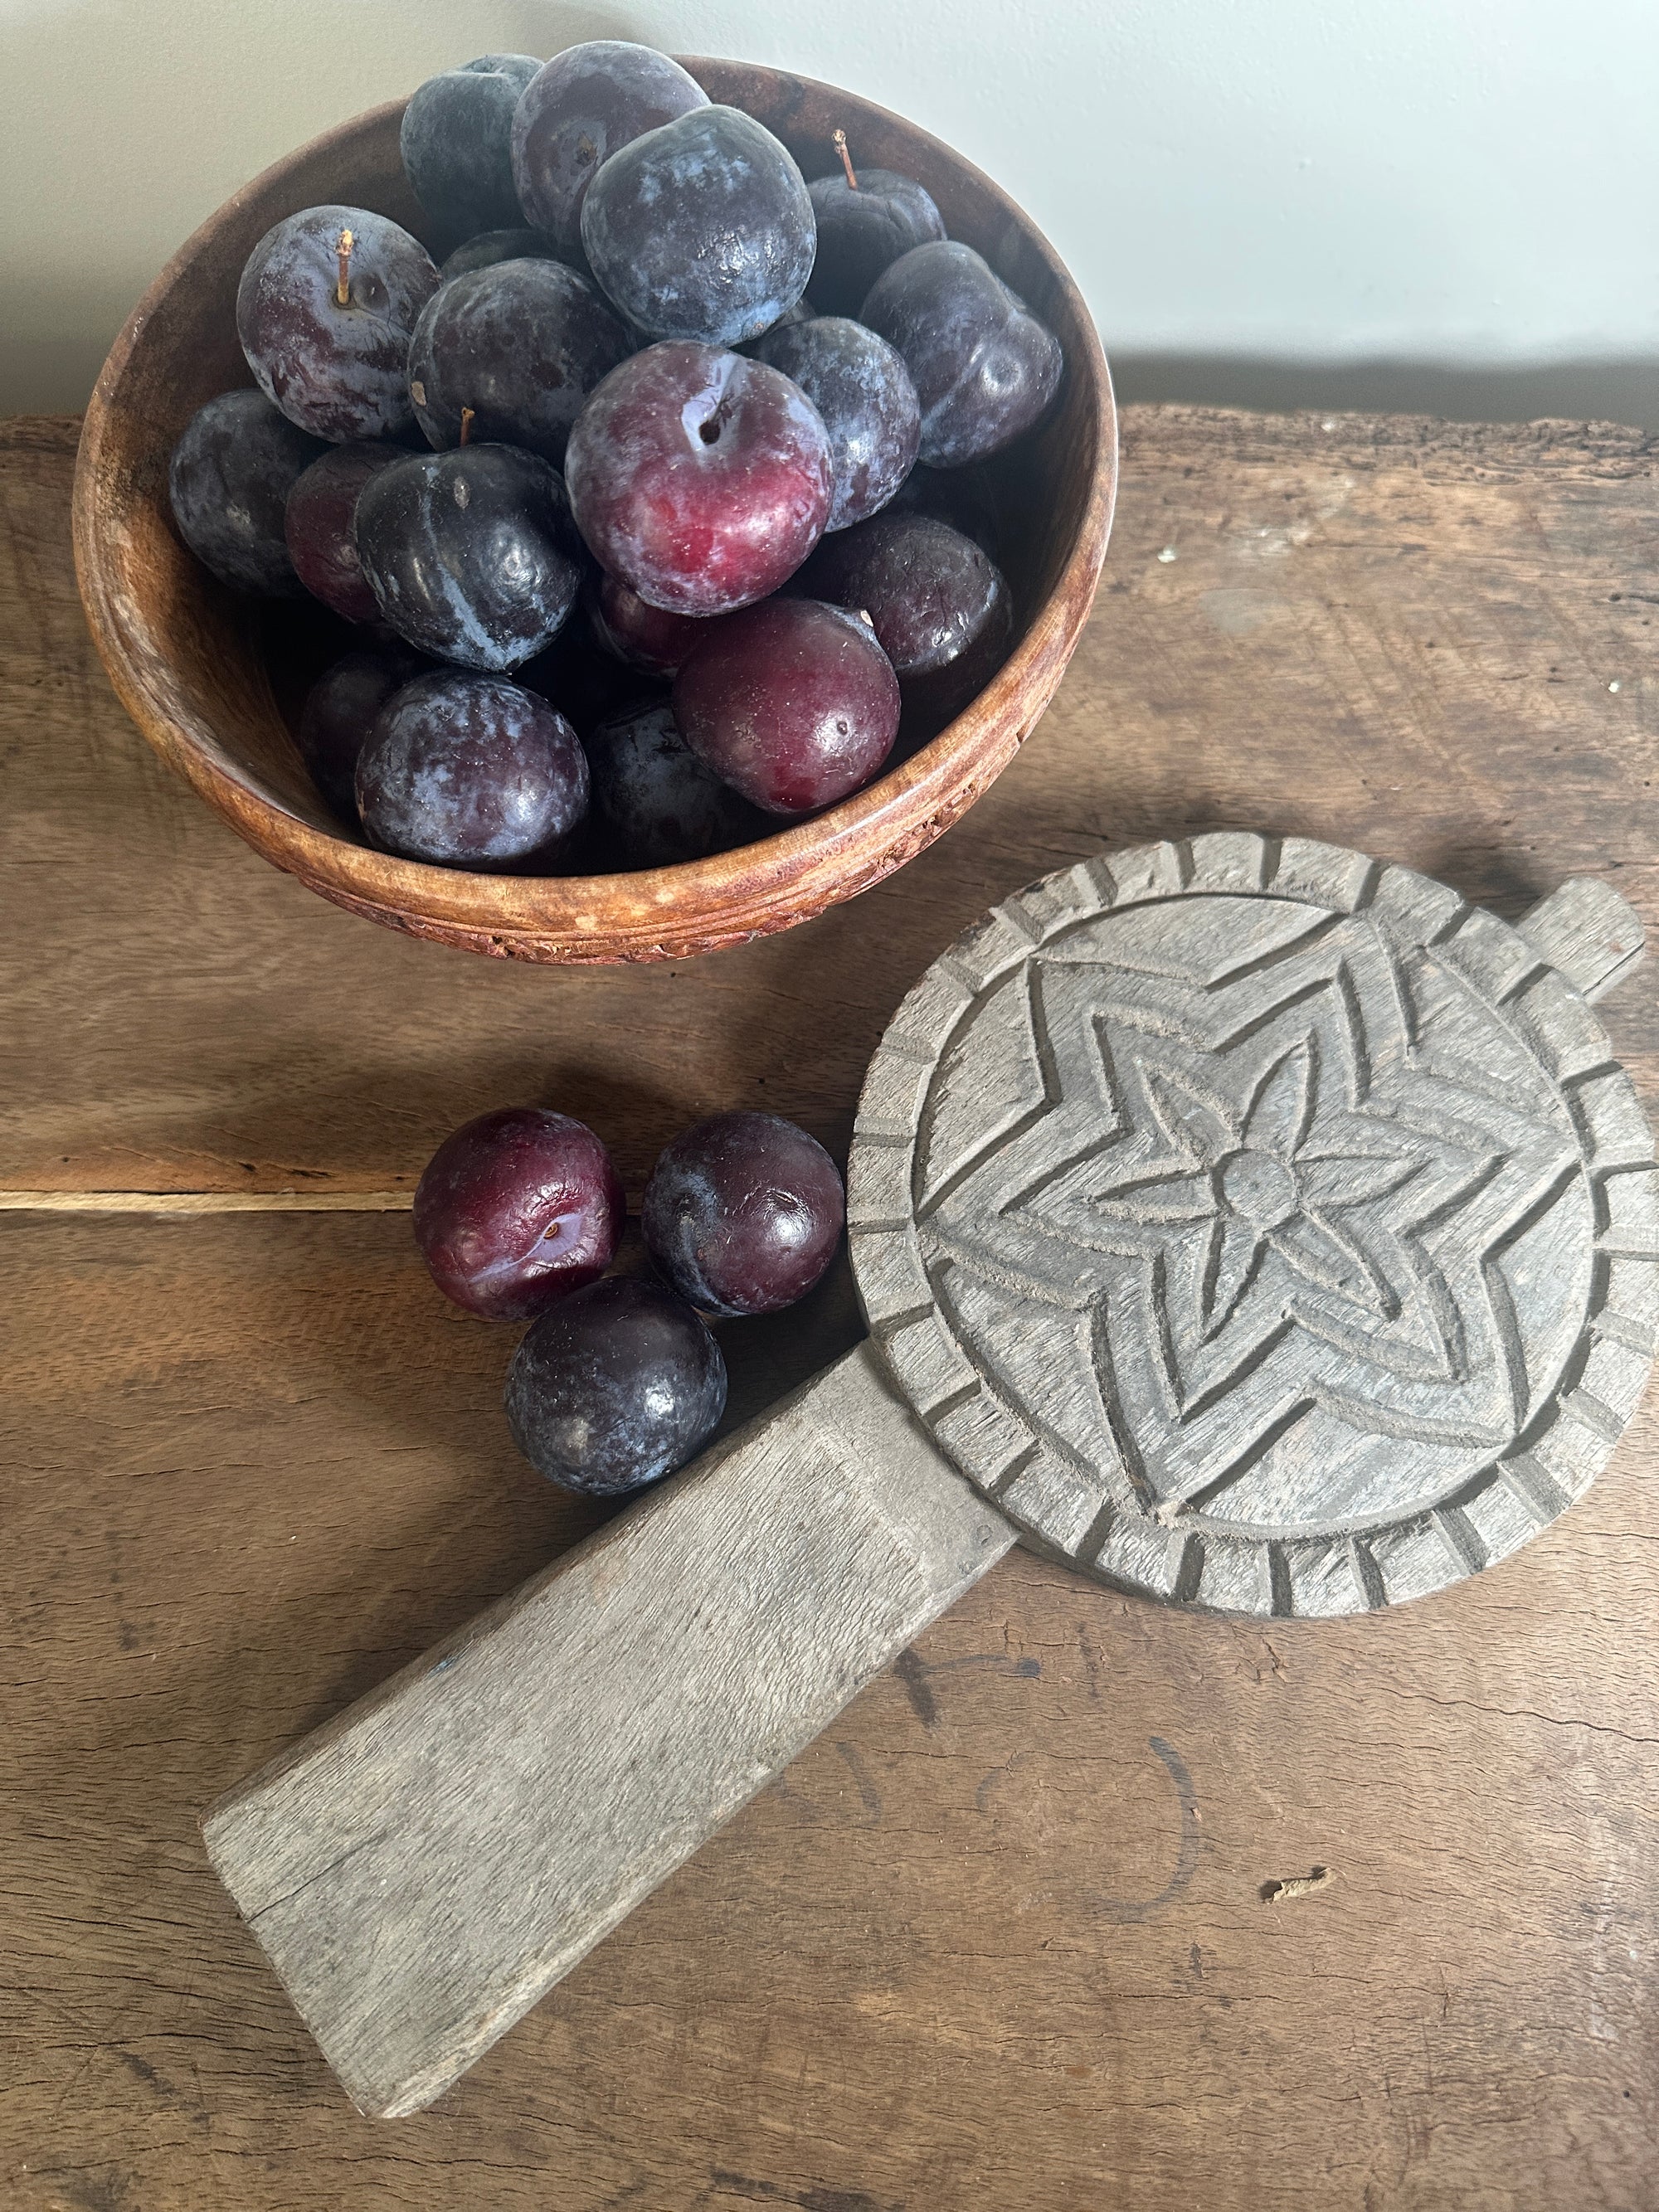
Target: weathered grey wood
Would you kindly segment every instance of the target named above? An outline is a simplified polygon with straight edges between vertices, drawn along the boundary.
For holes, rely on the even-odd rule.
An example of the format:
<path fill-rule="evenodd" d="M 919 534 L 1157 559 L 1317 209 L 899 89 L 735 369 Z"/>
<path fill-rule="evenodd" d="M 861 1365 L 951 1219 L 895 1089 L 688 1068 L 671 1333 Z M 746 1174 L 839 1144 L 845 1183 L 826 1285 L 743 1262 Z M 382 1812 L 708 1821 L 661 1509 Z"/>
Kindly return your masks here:
<path fill-rule="evenodd" d="M 395 2117 L 427 2106 L 641 1899 L 787 1765 L 850 1698 L 1012 1545 L 1014 1530 L 945 1463 L 905 1409 L 867 1344 L 643 1502 L 213 1807 L 203 1824 L 213 1862 L 340 2080 L 365 2113 Z"/>
<path fill-rule="evenodd" d="M 1113 1585 L 1172 1601 L 1267 1616 L 1356 1613 L 1437 1590 L 1510 1553 L 1554 1519 L 1599 1472 L 1646 1387 L 1659 1317 L 1659 1180 L 1648 1122 L 1583 995 L 1615 981 L 1641 956 L 1641 927 L 1616 892 L 1586 880 L 1563 886 L 1517 931 L 1426 876 L 1312 841 L 1227 831 L 1109 855 L 1050 876 L 994 910 L 936 961 L 892 1020 L 866 1077 L 850 1167 L 848 1230 L 865 1311 L 903 1389 L 948 1455 L 1040 1545 Z"/>
<path fill-rule="evenodd" d="M 1593 878 L 1574 878 L 1564 883 L 1522 917 L 1517 927 L 1544 960 L 1575 986 L 1585 999 L 1594 1001 L 1618 985 L 1642 960 L 1645 937 L 1640 920 L 1628 902 L 1607 882 Z"/>

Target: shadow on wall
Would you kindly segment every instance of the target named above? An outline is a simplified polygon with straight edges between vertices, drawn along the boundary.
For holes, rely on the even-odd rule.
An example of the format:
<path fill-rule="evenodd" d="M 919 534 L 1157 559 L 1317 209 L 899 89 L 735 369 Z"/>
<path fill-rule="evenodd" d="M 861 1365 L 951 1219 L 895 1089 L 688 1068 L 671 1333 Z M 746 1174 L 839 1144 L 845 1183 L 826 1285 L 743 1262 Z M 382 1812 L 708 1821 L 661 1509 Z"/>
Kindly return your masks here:
<path fill-rule="evenodd" d="M 1659 433 L 1659 359 L 1570 360 L 1539 367 L 1472 367 L 1391 359 L 1338 363 L 1287 361 L 1271 357 L 1111 354 L 1114 383 L 1120 402 L 1167 402 L 1224 406 L 1269 412 L 1316 410 L 1417 414 L 1465 422 L 1523 422 L 1543 418 L 1605 422 Z"/>
<path fill-rule="evenodd" d="M 453 11 L 425 0 L 362 0 L 344 9 L 320 0 L 228 8 L 216 0 L 170 0 L 166 9 L 137 9 L 110 0 L 34 0 L 12 19 L 0 8 L 0 82 L 18 94 L 0 140 L 0 413 L 64 411 L 83 408 L 107 351 L 147 283 L 197 227 L 254 174 L 334 124 L 408 91 L 462 51 L 551 52 L 586 38 L 638 36 L 626 6 L 591 0 L 472 0 L 463 32 Z M 234 84 L 235 99 L 215 103 L 213 87 Z"/>

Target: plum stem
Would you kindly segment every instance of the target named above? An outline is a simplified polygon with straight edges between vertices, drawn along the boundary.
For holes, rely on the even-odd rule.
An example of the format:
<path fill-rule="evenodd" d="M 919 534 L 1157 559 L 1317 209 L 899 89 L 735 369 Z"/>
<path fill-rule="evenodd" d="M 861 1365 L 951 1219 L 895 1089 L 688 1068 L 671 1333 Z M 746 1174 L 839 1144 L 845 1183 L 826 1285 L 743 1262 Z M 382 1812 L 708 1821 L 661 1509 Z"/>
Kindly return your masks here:
<path fill-rule="evenodd" d="M 468 444 L 476 412 L 471 406 L 463 406 L 460 411 L 460 422 L 459 444 L 464 447 Z"/>
<path fill-rule="evenodd" d="M 349 304 L 349 264 L 355 242 L 353 232 L 348 228 L 341 231 L 337 244 L 337 274 L 335 296 L 337 305 L 343 307 Z"/>
<path fill-rule="evenodd" d="M 843 129 L 838 128 L 832 132 L 832 141 L 840 156 L 849 188 L 855 191 L 859 189 L 858 180 L 850 155 L 846 132 Z"/>

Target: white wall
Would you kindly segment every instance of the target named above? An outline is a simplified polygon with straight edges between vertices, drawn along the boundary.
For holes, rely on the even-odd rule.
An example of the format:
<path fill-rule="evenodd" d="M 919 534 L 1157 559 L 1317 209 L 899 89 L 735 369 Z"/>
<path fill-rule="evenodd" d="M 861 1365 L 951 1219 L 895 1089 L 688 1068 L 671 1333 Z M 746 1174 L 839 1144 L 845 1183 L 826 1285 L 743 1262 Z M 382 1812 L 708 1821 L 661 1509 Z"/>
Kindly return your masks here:
<path fill-rule="evenodd" d="M 565 6 L 561 0 L 0 0 L 0 410 L 78 406 L 124 314 L 171 249 L 244 179 L 321 128 L 412 86 L 435 68 L 489 48 L 548 53 L 582 36 L 629 35 L 679 51 L 744 55 L 846 84 L 915 117 L 995 173 L 1055 238 L 1094 306 L 1111 353 L 1132 365 L 1136 356 L 1173 356 L 1188 385 L 1243 356 L 1334 364 L 1374 360 L 1481 367 L 1659 363 L 1659 0 L 1125 0 L 1043 6 L 1029 0 L 641 0 Z"/>

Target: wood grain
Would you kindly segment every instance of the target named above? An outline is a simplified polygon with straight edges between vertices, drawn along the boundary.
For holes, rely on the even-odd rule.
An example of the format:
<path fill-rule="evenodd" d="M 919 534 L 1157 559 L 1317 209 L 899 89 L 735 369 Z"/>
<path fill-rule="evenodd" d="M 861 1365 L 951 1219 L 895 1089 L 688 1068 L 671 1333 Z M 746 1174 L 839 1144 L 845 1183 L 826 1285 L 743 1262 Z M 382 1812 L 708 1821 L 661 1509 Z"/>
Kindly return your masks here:
<path fill-rule="evenodd" d="M 201 1806 L 590 1530 L 592 1516 L 525 1476 L 495 1411 L 507 1351 L 499 1332 L 450 1316 L 419 1275 L 396 1214 L 119 1218 L 6 1215 L 0 1578 L 8 1725 L 0 1760 L 0 2202 L 37 2212 L 333 2212 L 336 2206 L 915 2212 L 993 2202 L 1024 2212 L 1650 2208 L 1659 2158 L 1653 1650 L 1659 1631 L 1659 1429 L 1646 1409 L 1584 1504 L 1493 1574 L 1377 1620 L 1239 1626 L 1119 1598 L 1023 1551 L 1011 1554 L 432 2112 L 388 2130 L 351 2112 L 210 1870 L 194 1826 Z M 863 1065 L 921 968 L 988 903 L 1104 844 L 1264 823 L 1401 858 L 1514 915 L 1568 875 L 1610 873 L 1652 928 L 1659 915 L 1650 637 L 1659 509 L 1654 448 L 1630 433 L 1130 411 L 1121 514 L 1097 611 L 1042 732 L 965 821 L 893 881 L 800 931 L 681 968 L 532 971 L 404 941 L 335 913 L 262 865 L 154 762 L 111 698 L 82 629 L 67 549 L 72 424 L 14 424 L 0 437 L 0 866 L 8 926 L 0 1183 L 23 1189 L 400 1188 L 464 1115 L 518 1096 L 565 1105 L 605 1128 L 636 1194 L 655 1150 L 691 1112 L 764 1102 L 844 1147 Z M 842 1276 L 787 1328 L 724 1334 L 751 1411 L 845 1347 L 855 1328 Z M 1659 1020 L 1643 979 L 1601 1010 L 1652 1110 Z M 1323 1867 L 1324 1886 L 1268 1906 L 1261 1892 Z"/>
<path fill-rule="evenodd" d="M 234 332 L 235 287 L 248 252 L 273 222 L 326 201 L 377 210 L 428 235 L 398 155 L 402 101 L 372 110 L 297 150 L 245 186 L 184 245 L 135 310 L 102 371 L 87 416 L 75 493 L 76 561 L 92 630 L 118 693 L 157 751 L 258 850 L 337 904 L 404 932 L 499 957 L 543 963 L 665 961 L 782 930 L 876 883 L 942 835 L 1007 765 L 1052 697 L 1091 607 L 1111 522 L 1116 475 L 1116 416 L 1105 361 L 1093 322 L 1062 263 L 1028 217 L 974 165 L 902 118 L 840 90 L 768 68 L 692 57 L 690 66 L 717 100 L 731 100 L 775 129 L 812 176 L 836 166 L 830 132 L 844 123 L 878 161 L 929 186 L 954 236 L 975 247 L 1056 331 L 1067 371 L 1048 419 L 992 466 L 1002 512 L 998 549 L 1015 597 L 1020 629 L 1006 662 L 961 716 L 860 793 L 779 835 L 693 863 L 620 875 L 558 878 L 473 874 L 378 853 L 343 830 L 313 787 L 280 714 L 253 610 L 212 579 L 182 546 L 167 510 L 166 460 L 184 426 L 204 401 L 248 380 Z"/>

